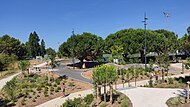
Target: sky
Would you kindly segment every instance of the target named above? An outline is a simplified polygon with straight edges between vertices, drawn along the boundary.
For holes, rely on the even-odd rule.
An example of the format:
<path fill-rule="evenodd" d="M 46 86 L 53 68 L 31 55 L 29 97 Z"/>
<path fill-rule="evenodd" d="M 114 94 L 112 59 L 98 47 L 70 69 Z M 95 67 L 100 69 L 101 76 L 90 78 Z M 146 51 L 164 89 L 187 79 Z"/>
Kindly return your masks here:
<path fill-rule="evenodd" d="M 142 23 L 145 12 L 148 19 L 148 23 L 147 28 L 153 30 L 162 29 L 166 29 L 175 32 L 179 38 L 183 36 L 186 32 L 187 27 L 190 26 L 190 13 L 189 15 L 190 5 L 189 7 L 190 1 L 188 0 L 0 0 L 0 36 L 7 34 L 13 37 L 19 39 L 23 43 L 27 42 L 30 33 L 36 31 L 40 39 L 44 39 L 46 44 L 46 48 L 51 47 L 56 50 L 57 50 L 60 44 L 64 42 L 70 37 L 74 28 L 75 34 L 80 34 L 84 32 L 90 32 L 99 36 L 106 38 L 109 34 L 114 33 L 122 29 L 133 28 L 144 28 L 144 24 Z M 168 18 L 164 16 L 163 12 L 168 12 L 171 14 Z"/>

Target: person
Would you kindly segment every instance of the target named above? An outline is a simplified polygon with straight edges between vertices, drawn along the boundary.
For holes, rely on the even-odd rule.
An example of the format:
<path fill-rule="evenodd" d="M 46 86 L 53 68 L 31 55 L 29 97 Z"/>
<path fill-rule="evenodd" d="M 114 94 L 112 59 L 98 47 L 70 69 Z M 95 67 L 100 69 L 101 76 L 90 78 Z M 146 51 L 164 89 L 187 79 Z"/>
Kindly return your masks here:
<path fill-rule="evenodd" d="M 65 85 L 64 81 L 61 85 L 61 89 L 64 96 L 65 96 Z"/>

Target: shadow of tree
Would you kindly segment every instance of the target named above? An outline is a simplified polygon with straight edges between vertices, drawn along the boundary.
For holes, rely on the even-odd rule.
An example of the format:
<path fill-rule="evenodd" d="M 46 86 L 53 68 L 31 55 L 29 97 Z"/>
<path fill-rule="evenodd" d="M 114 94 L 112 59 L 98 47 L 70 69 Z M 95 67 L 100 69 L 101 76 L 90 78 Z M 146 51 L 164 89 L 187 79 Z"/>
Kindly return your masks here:
<path fill-rule="evenodd" d="M 177 80 L 179 82 L 186 84 L 188 80 L 189 82 L 190 80 L 190 76 L 187 76 L 183 77 L 179 77 L 174 79 Z"/>
<path fill-rule="evenodd" d="M 86 68 L 92 68 L 99 65 L 105 64 L 105 62 L 85 62 L 82 64 L 85 64 Z M 76 64 L 75 62 L 74 67 L 80 68 L 81 67 L 81 63 L 79 62 L 77 63 Z M 73 64 L 67 64 L 67 66 L 72 67 L 73 67 Z"/>
<path fill-rule="evenodd" d="M 16 105 L 13 103 L 11 103 L 11 101 L 5 99 L 1 99 L 0 97 L 0 107 L 12 107 Z"/>

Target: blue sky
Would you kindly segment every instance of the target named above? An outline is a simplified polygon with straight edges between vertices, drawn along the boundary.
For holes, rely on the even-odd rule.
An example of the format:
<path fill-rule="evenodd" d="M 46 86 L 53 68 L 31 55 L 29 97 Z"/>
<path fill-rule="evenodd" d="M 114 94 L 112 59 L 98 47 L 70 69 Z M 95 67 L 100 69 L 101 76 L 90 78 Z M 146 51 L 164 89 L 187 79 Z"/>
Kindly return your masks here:
<path fill-rule="evenodd" d="M 57 50 L 58 49 L 58 45 L 67 40 L 70 36 L 73 28 L 75 29 L 75 33 L 80 34 L 83 32 L 90 32 L 104 38 L 108 35 L 122 29 L 129 28 L 143 28 L 143 23 L 141 22 L 143 19 L 145 11 L 148 18 L 148 28 L 153 30 L 158 29 L 167 29 L 177 33 L 180 37 L 185 34 L 188 26 L 190 26 L 190 13 L 189 15 L 190 5 L 189 7 L 190 1 L 188 0 L 0 0 L 0 36 L 7 34 L 11 36 L 19 39 L 23 42 L 27 42 L 30 32 L 36 31 L 41 39 L 45 39 L 46 47 L 51 47 Z M 165 11 L 171 13 L 171 17 L 168 18 L 164 17 L 163 12 Z"/>

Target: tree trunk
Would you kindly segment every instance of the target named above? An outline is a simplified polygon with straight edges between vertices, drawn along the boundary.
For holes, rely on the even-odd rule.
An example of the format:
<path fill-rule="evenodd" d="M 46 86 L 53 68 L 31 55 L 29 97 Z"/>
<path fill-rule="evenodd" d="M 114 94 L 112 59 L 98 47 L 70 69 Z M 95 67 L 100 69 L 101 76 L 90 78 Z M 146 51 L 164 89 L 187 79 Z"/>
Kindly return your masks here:
<path fill-rule="evenodd" d="M 130 87 L 130 81 L 128 79 L 128 87 Z"/>
<path fill-rule="evenodd" d="M 113 90 L 112 83 L 110 83 L 109 87 L 110 85 L 110 102 L 112 105 L 113 101 Z"/>
<path fill-rule="evenodd" d="M 99 87 L 98 83 L 97 86 L 97 101 L 96 103 L 98 106 L 101 101 L 101 87 Z"/>
<path fill-rule="evenodd" d="M 143 63 L 145 62 L 145 58 L 144 51 L 141 51 L 140 54 L 142 64 Z"/>
<path fill-rule="evenodd" d="M 115 91 L 117 88 L 117 82 L 115 82 Z"/>
<path fill-rule="evenodd" d="M 124 83 L 126 82 L 122 81 L 123 85 L 123 89 L 124 87 Z"/>
<path fill-rule="evenodd" d="M 164 70 L 162 68 L 162 82 L 164 82 Z"/>
<path fill-rule="evenodd" d="M 83 66 L 83 62 L 84 63 L 82 58 L 81 60 L 80 58 L 80 70 Z"/>
<path fill-rule="evenodd" d="M 134 77 L 135 83 L 135 88 L 136 86 L 136 77 Z"/>
<path fill-rule="evenodd" d="M 104 90 L 104 102 L 106 102 L 106 83 L 103 84 Z"/>

